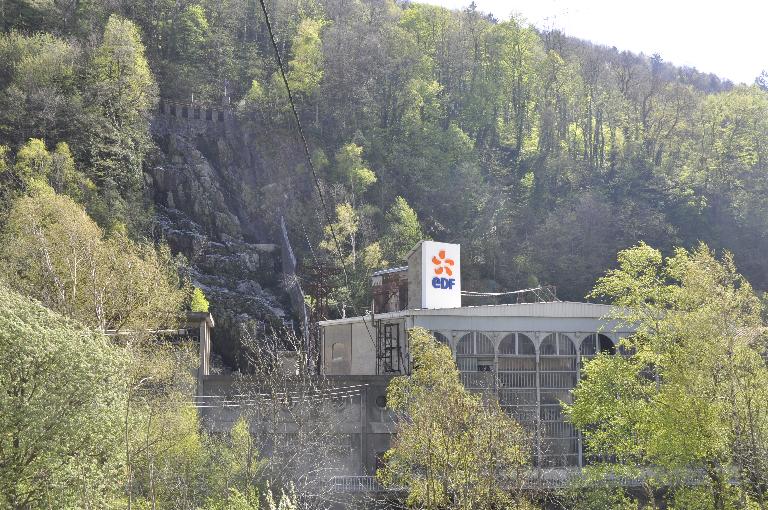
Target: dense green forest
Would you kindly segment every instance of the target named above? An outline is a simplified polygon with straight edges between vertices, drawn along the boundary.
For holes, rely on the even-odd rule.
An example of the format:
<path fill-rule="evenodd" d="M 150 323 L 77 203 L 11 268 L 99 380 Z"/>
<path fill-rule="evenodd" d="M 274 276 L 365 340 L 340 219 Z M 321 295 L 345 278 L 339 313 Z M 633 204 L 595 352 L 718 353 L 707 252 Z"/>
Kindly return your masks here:
<path fill-rule="evenodd" d="M 353 274 L 352 300 L 365 305 L 365 276 L 371 268 L 397 264 L 410 243 L 421 236 L 463 243 L 466 289 L 490 291 L 545 283 L 557 285 L 559 298 L 583 299 L 597 276 L 613 264 L 617 251 L 642 239 L 665 250 L 702 241 L 732 251 L 740 268 L 759 290 L 766 287 L 766 167 L 768 163 L 768 94 L 759 85 L 743 86 L 665 62 L 662 56 L 638 55 L 580 41 L 556 31 L 540 32 L 517 20 L 500 21 L 471 7 L 459 12 L 410 2 L 288 0 L 267 2 L 302 120 Z M 105 229 L 125 228 L 133 237 L 149 236 L 153 202 L 158 202 L 142 173 L 163 158 L 148 129 L 158 97 L 232 107 L 266 171 L 241 190 L 252 205 L 245 223 L 263 224 L 262 237 L 277 238 L 274 210 L 285 212 L 297 253 L 310 265 L 333 252 L 295 130 L 258 3 L 251 0 L 185 2 L 156 0 L 132 2 L 2 2 L 0 51 L 0 126 L 5 204 L 27 173 L 44 172 L 57 190 L 74 196 Z"/>

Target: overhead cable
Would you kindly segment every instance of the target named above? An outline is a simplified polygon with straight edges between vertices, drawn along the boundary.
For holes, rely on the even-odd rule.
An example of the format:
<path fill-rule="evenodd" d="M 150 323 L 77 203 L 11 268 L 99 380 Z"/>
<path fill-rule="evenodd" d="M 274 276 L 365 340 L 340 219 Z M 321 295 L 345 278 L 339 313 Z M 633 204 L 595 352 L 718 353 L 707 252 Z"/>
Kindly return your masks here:
<path fill-rule="evenodd" d="M 350 289 L 349 278 L 346 268 L 340 243 L 337 237 L 333 224 L 332 219 L 327 207 L 318 176 L 311 158 L 307 140 L 296 108 L 292 92 L 289 85 L 285 71 L 283 62 L 274 35 L 268 11 L 264 0 L 259 0 L 262 11 L 264 15 L 268 32 L 283 83 L 286 89 L 288 98 L 301 141 L 303 146 L 304 154 L 311 172 L 328 228 L 331 234 L 339 259 L 339 263 L 341 267 L 346 287 L 349 292 Z M 376 343 L 368 325 L 363 318 L 363 323 L 365 327 L 372 345 L 376 348 Z M 350 303 L 355 315 L 362 316 L 354 303 L 350 298 Z"/>

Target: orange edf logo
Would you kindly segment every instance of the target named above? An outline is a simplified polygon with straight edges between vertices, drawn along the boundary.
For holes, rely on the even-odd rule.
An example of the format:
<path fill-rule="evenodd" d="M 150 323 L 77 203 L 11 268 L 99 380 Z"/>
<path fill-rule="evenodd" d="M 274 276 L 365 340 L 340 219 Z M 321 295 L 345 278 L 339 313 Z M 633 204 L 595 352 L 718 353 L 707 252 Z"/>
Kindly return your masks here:
<path fill-rule="evenodd" d="M 441 275 L 444 273 L 448 276 L 452 276 L 454 262 L 452 259 L 446 258 L 445 250 L 440 250 L 437 256 L 433 256 L 432 263 L 435 265 L 434 270 L 435 275 Z"/>

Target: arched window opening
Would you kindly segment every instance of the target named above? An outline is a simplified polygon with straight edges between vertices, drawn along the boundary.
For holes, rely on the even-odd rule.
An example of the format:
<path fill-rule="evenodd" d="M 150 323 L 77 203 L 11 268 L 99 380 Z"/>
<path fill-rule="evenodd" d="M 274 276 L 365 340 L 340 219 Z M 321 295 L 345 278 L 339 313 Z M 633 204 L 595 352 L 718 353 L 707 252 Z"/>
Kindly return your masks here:
<path fill-rule="evenodd" d="M 474 353 L 474 344 L 472 339 L 471 334 L 466 334 L 460 338 L 457 344 L 456 349 L 456 355 L 469 355 Z"/>
<path fill-rule="evenodd" d="M 503 338 L 499 345 L 498 354 L 498 388 L 500 405 L 523 425 L 532 428 L 536 422 L 536 356 L 534 344 L 528 336 L 522 333 L 510 333 Z"/>
<path fill-rule="evenodd" d="M 488 372 L 494 372 L 494 348 L 493 343 L 488 336 L 480 332 L 471 332 L 462 336 L 457 344 L 456 351 L 456 359 L 458 368 L 462 373 L 462 380 L 467 388 L 472 389 L 478 389 L 490 387 L 492 381 L 486 376 Z"/>
<path fill-rule="evenodd" d="M 436 340 L 440 343 L 445 345 L 448 346 L 450 345 L 447 337 L 441 333 L 436 331 L 431 331 L 431 333 L 435 339 Z"/>
<path fill-rule="evenodd" d="M 493 343 L 488 337 L 480 333 L 476 333 L 476 353 L 479 355 L 494 355 L 495 351 Z"/>
<path fill-rule="evenodd" d="M 588 336 L 582 341 L 580 351 L 582 356 L 589 357 L 595 356 L 598 353 L 605 353 L 611 355 L 616 355 L 616 347 L 611 339 L 607 335 L 596 333 Z"/>
<path fill-rule="evenodd" d="M 517 353 L 517 340 L 516 338 L 517 334 L 513 333 L 504 337 L 500 343 L 498 351 L 499 355 L 513 355 Z"/>
<path fill-rule="evenodd" d="M 540 346 L 540 367 L 539 380 L 541 400 L 540 409 L 540 418 L 543 432 L 541 461 L 544 466 L 578 465 L 578 436 L 576 431 L 565 419 L 562 413 L 562 403 L 572 404 L 571 390 L 577 385 L 577 367 L 576 346 L 568 335 L 561 333 L 551 333 L 544 338 Z"/>
<path fill-rule="evenodd" d="M 535 347 L 533 341 L 527 336 L 522 334 L 518 334 L 518 354 L 521 355 L 532 356 L 536 356 Z"/>
<path fill-rule="evenodd" d="M 527 335 L 520 333 L 511 333 L 503 338 L 499 345 L 499 371 L 511 370 L 519 364 L 510 360 L 512 360 L 524 357 L 528 359 L 533 359 L 535 364 L 535 348 L 533 342 Z"/>
<path fill-rule="evenodd" d="M 494 350 L 493 343 L 488 336 L 480 332 L 470 332 L 461 337 L 457 345 L 457 354 L 466 355 L 494 355 Z"/>
<path fill-rule="evenodd" d="M 557 355 L 557 345 L 555 341 L 549 339 L 545 341 L 540 345 L 540 353 L 542 356 L 551 355 Z"/>
<path fill-rule="evenodd" d="M 540 349 L 542 378 L 540 387 L 550 389 L 571 388 L 575 387 L 576 363 L 576 350 L 573 342 L 567 335 L 560 333 L 548 335 L 542 342 Z"/>

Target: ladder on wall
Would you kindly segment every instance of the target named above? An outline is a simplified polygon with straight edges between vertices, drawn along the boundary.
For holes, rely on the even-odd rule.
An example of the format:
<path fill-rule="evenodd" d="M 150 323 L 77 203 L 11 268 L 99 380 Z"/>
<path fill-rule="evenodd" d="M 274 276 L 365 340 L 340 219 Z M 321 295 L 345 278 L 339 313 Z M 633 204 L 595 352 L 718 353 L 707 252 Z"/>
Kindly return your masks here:
<path fill-rule="evenodd" d="M 376 320 L 377 344 L 377 374 L 404 374 L 406 366 L 403 354 L 403 343 L 401 338 L 400 323 L 385 323 L 381 320 Z"/>

